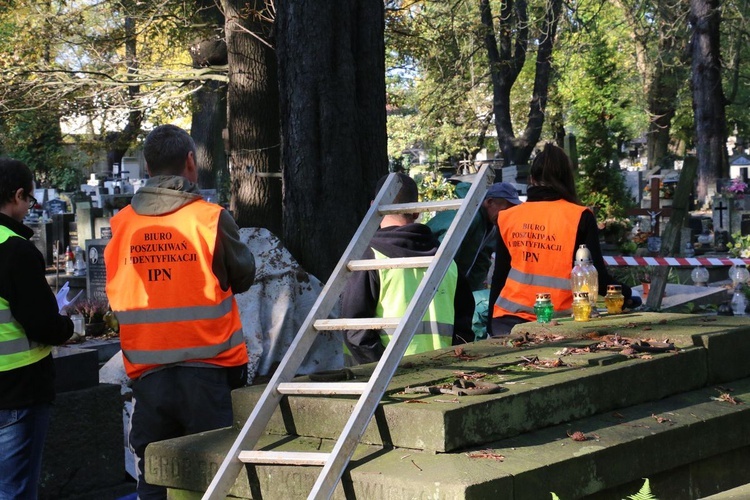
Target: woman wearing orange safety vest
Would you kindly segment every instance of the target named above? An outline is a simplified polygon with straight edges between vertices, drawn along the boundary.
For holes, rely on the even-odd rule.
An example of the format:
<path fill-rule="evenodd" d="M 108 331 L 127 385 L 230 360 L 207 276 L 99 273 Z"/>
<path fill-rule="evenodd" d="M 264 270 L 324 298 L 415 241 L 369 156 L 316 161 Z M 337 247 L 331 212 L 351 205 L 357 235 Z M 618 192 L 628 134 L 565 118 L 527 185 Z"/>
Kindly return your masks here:
<path fill-rule="evenodd" d="M 583 243 L 588 247 L 599 276 L 599 291 L 604 292 L 608 284 L 620 284 L 608 275 L 601 253 L 595 216 L 589 209 L 581 205 L 577 198 L 571 162 L 562 148 L 548 143 L 533 161 L 529 171 L 530 183 L 527 202 L 504 211 L 498 215 L 499 237 L 489 303 L 494 304 L 487 332 L 492 336 L 507 335 L 516 324 L 535 320 L 533 305 L 537 293 L 551 293 L 555 311 L 568 311 L 572 304 L 570 277 L 576 249 Z M 623 285 L 622 292 L 626 300 L 626 307 L 632 308 L 641 305 L 640 297 L 633 295 L 630 288 Z"/>

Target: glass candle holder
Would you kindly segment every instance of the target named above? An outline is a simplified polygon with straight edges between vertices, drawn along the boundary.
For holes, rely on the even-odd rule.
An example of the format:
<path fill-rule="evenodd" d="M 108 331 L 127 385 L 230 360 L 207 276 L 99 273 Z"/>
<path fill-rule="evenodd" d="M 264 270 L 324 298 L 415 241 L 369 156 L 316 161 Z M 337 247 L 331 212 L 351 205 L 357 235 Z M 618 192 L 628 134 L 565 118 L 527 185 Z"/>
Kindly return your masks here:
<path fill-rule="evenodd" d="M 538 323 L 548 323 L 551 321 L 554 314 L 554 307 L 551 301 L 551 294 L 547 293 L 538 293 L 536 296 L 536 300 L 534 306 L 534 310 Z"/>
<path fill-rule="evenodd" d="M 618 314 L 622 313 L 622 309 L 624 304 L 624 296 L 622 293 L 622 287 L 619 285 L 607 285 L 607 293 L 605 297 L 605 303 L 607 310 L 608 314 Z"/>
<path fill-rule="evenodd" d="M 590 319 L 592 307 L 589 298 L 589 292 L 574 292 L 573 294 L 574 298 L 572 306 L 574 321 L 584 322 Z"/>

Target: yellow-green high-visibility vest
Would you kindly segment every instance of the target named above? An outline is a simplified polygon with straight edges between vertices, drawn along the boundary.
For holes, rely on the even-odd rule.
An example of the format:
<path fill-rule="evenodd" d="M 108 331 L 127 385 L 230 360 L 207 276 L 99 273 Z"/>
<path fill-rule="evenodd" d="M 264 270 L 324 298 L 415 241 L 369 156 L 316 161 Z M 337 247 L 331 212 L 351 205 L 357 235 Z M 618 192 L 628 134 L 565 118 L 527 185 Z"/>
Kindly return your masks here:
<path fill-rule="evenodd" d="M 405 356 L 452 346 L 455 313 L 454 302 L 458 272 L 455 262 L 452 262 L 444 278 L 438 287 L 435 295 L 428 309 L 416 331 L 412 340 L 406 351 Z M 382 318 L 403 316 L 425 273 L 424 269 L 409 268 L 411 269 L 379 269 L 380 287 L 380 293 L 375 316 Z M 394 329 L 383 329 L 380 334 L 381 341 L 385 347 L 390 342 Z M 375 258 L 380 259 L 388 258 L 383 254 L 373 249 Z"/>
<path fill-rule="evenodd" d="M 51 351 L 51 346 L 36 343 L 28 339 L 23 328 L 12 316 L 9 303 L 5 298 L 0 297 L 0 371 L 7 371 L 32 364 L 46 357 Z M 0 245 L 12 237 L 22 237 L 4 226 L 0 226 Z"/>

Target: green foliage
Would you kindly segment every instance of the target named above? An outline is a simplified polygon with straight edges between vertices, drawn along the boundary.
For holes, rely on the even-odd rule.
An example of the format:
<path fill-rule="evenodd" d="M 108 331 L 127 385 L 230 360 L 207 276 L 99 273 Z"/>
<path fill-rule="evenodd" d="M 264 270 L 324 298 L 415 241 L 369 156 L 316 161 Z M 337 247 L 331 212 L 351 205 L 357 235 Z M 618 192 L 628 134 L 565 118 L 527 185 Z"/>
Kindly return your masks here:
<path fill-rule="evenodd" d="M 561 100 L 568 103 L 569 120 L 576 135 L 579 154 L 580 174 L 577 180 L 577 189 L 582 202 L 588 206 L 594 207 L 599 220 L 614 217 L 623 217 L 632 203 L 628 195 L 618 161 L 618 151 L 621 143 L 640 134 L 646 127 L 645 114 L 642 106 L 635 105 L 638 100 L 638 93 L 642 92 L 630 53 L 632 49 L 619 18 L 620 14 L 614 3 L 605 3 L 601 9 L 593 12 L 579 11 L 578 15 L 584 29 L 566 39 L 568 44 L 575 42 L 579 49 L 565 61 L 564 72 L 558 87 Z"/>
<path fill-rule="evenodd" d="M 386 2 L 386 36 L 387 100 L 391 109 L 388 118 L 389 156 L 399 157 L 402 151 L 420 146 L 434 155 L 434 161 L 453 159 L 472 159 L 485 144 L 484 137 L 491 126 L 492 103 L 478 2 L 463 0 L 455 2 L 418 0 L 407 4 L 394 0 Z"/>
<path fill-rule="evenodd" d="M 450 183 L 442 176 L 438 174 L 427 172 L 429 173 L 418 174 L 414 176 L 419 192 L 419 202 L 447 200 L 456 198 L 454 185 Z"/>
<path fill-rule="evenodd" d="M 652 494 L 650 487 L 649 479 L 645 479 L 644 485 L 642 487 L 636 494 L 628 496 L 626 500 L 657 500 L 657 497 Z"/>
<path fill-rule="evenodd" d="M 70 155 L 66 152 L 62 143 L 58 117 L 53 111 L 45 110 L 40 110 L 35 112 L 28 111 L 14 114 L 5 118 L 0 125 L 0 150 L 4 154 L 24 162 L 35 174 L 37 182 L 44 187 L 55 187 L 64 191 L 74 190 L 80 183 L 82 177 L 79 169 L 72 163 Z"/>
<path fill-rule="evenodd" d="M 729 251 L 734 257 L 743 258 L 750 258 L 750 235 L 743 235 L 739 232 L 737 232 L 732 234 L 731 238 L 731 242 L 727 246 Z"/>
<path fill-rule="evenodd" d="M 657 497 L 652 494 L 650 487 L 649 479 L 645 479 L 644 485 L 641 488 L 636 494 L 628 496 L 625 500 L 658 500 Z M 552 500 L 560 500 L 560 498 L 552 491 Z"/>

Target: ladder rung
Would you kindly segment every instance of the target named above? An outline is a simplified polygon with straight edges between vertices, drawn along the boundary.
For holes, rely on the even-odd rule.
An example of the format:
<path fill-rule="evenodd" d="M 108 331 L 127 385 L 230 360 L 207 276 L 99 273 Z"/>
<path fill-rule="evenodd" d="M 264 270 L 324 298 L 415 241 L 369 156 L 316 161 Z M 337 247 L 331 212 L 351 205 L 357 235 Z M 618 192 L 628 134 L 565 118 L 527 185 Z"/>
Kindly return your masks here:
<path fill-rule="evenodd" d="M 288 452 L 266 451 L 252 450 L 250 451 L 241 451 L 238 456 L 239 460 L 244 463 L 267 464 L 298 465 L 313 465 L 324 466 L 330 455 L 329 453 L 307 452 Z"/>
<path fill-rule="evenodd" d="M 348 263 L 349 270 L 354 271 L 364 271 L 382 269 L 417 268 L 426 268 L 433 262 L 434 257 L 429 256 L 427 257 L 409 257 L 399 258 L 377 259 L 373 259 L 353 260 Z"/>
<path fill-rule="evenodd" d="M 382 215 L 412 213 L 418 213 L 436 211 L 457 210 L 462 206 L 463 199 L 455 199 L 449 200 L 424 202 L 382 205 L 378 208 L 378 212 Z"/>
<path fill-rule="evenodd" d="M 365 390 L 367 383 L 353 382 L 300 382 L 296 383 L 279 383 L 277 390 L 280 394 L 295 395 L 357 395 L 362 394 Z"/>
<path fill-rule="evenodd" d="M 377 329 L 396 328 L 400 322 L 402 318 L 343 318 L 341 319 L 322 319 L 314 322 L 314 328 L 319 331 L 324 330 L 365 330 Z"/>

